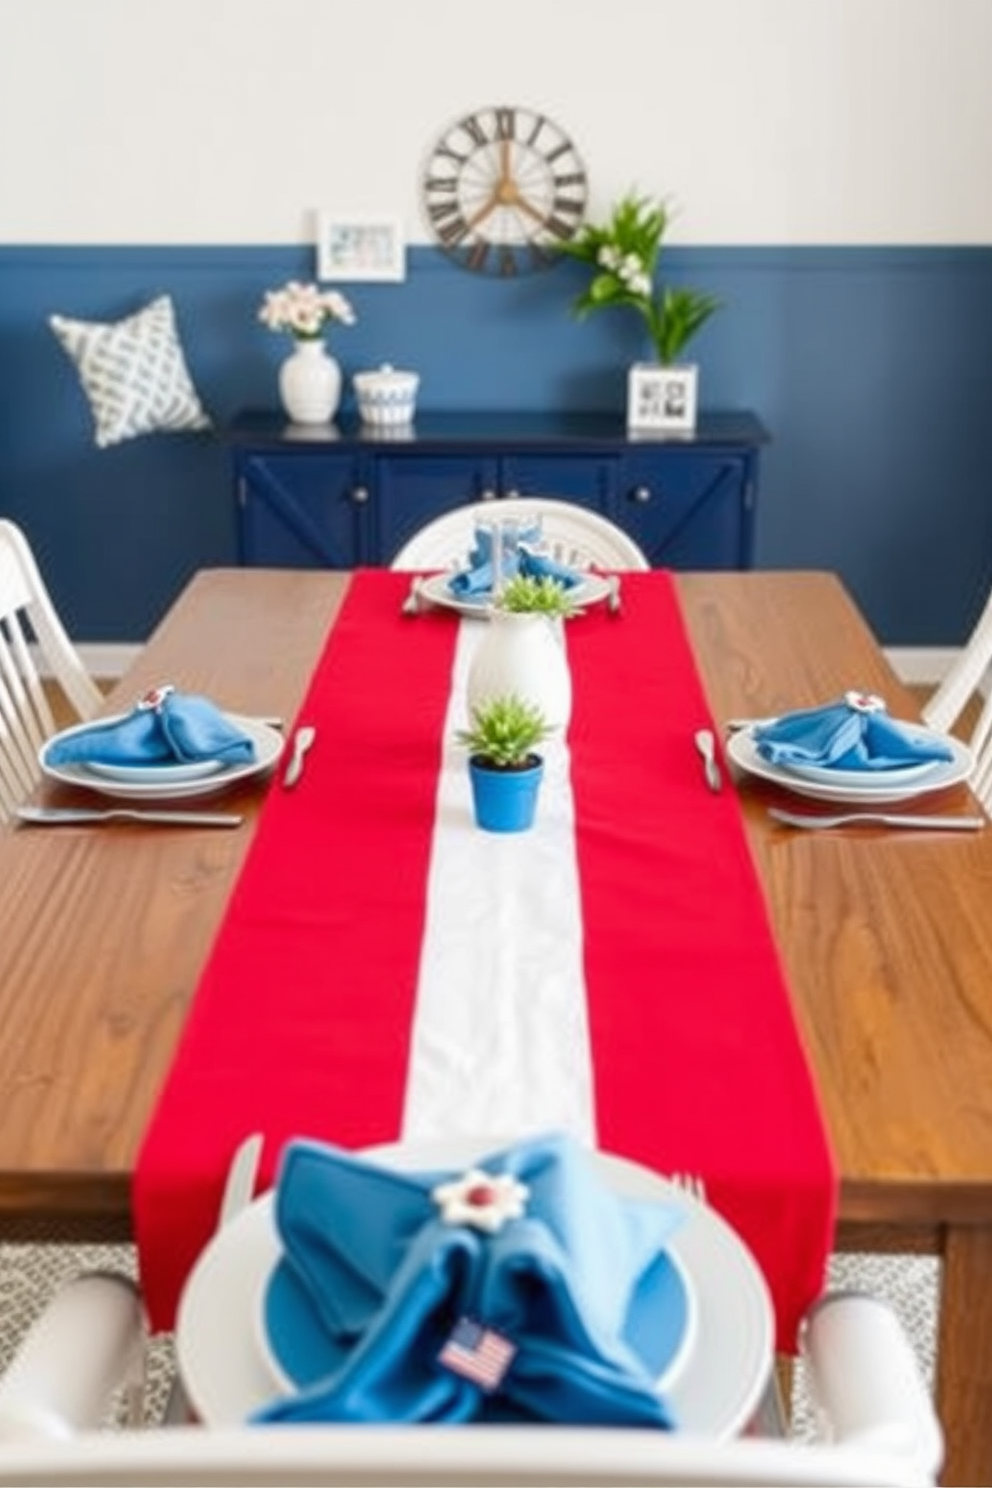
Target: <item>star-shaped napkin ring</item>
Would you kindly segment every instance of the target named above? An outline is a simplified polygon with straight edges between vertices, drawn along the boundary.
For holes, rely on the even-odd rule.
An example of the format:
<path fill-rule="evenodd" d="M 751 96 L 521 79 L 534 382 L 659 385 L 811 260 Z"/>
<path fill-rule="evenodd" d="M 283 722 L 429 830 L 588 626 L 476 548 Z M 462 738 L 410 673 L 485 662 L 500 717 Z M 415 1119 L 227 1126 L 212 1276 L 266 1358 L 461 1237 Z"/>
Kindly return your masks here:
<path fill-rule="evenodd" d="M 471 1226 L 490 1234 L 496 1234 L 506 1221 L 523 1217 L 530 1189 L 510 1174 L 492 1175 L 480 1169 L 472 1168 L 459 1179 L 438 1185 L 431 1192 L 431 1197 L 440 1209 L 442 1221 L 447 1224 Z"/>
<path fill-rule="evenodd" d="M 136 706 L 139 711 L 153 711 L 157 713 L 161 711 L 167 697 L 175 692 L 174 684 L 162 684 L 148 690 L 138 701 Z"/>
<path fill-rule="evenodd" d="M 848 707 L 857 712 L 864 713 L 883 712 L 887 709 L 884 700 L 878 695 L 851 690 L 845 693 L 844 700 Z"/>

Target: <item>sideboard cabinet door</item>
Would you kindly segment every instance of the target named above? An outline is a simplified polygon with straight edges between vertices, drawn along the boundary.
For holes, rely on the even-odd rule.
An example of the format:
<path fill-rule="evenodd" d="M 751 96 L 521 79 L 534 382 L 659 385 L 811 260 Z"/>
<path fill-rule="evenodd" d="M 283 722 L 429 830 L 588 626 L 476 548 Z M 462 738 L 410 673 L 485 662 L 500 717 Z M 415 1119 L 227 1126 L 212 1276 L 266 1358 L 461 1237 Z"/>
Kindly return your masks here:
<path fill-rule="evenodd" d="M 751 566 L 753 542 L 754 476 L 751 456 L 741 453 L 658 447 L 630 454 L 623 462 L 613 519 L 643 548 L 652 566 L 679 569 L 742 569 Z"/>
<path fill-rule="evenodd" d="M 609 510 L 619 459 L 614 455 L 585 452 L 580 455 L 562 451 L 551 454 L 529 452 L 504 456 L 500 466 L 500 494 L 505 497 L 547 497 L 569 501 L 606 515 Z"/>
<path fill-rule="evenodd" d="M 352 453 L 252 453 L 240 451 L 236 463 L 241 562 L 276 567 L 325 567 L 343 569 L 371 561 L 369 534 L 370 492 L 362 477 L 362 462 Z"/>
<path fill-rule="evenodd" d="M 372 455 L 374 500 L 372 516 L 375 562 L 387 564 L 411 536 L 429 521 L 454 507 L 498 496 L 498 461 L 484 452 L 462 453 L 404 450 L 404 452 L 379 453 Z"/>
<path fill-rule="evenodd" d="M 480 450 L 470 455 L 407 450 L 402 453 L 374 454 L 371 484 L 375 495 L 373 519 L 375 549 L 381 562 L 389 563 L 396 552 L 426 522 L 457 506 L 489 499 L 511 499 L 518 496 L 553 496 L 605 513 L 609 509 L 617 457 L 535 453 L 504 455 L 497 449 Z"/>

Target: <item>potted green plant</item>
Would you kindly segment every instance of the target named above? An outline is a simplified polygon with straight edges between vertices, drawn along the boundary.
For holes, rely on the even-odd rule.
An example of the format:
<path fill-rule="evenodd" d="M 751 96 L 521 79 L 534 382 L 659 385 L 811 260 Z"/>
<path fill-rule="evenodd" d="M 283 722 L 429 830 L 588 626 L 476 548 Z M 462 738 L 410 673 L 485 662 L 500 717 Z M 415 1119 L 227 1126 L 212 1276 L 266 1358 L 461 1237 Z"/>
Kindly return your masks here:
<path fill-rule="evenodd" d="M 642 316 L 655 357 L 654 364 L 635 364 L 629 387 L 628 420 L 634 427 L 694 428 L 698 370 L 693 364 L 679 364 L 684 350 L 721 303 L 716 296 L 690 288 L 656 283 L 663 241 L 670 222 L 668 205 L 630 191 L 615 203 L 604 225 L 585 224 L 575 236 L 560 245 L 562 252 L 588 265 L 593 271 L 592 281 L 573 303 L 573 311 L 580 319 L 602 309 L 627 308 Z"/>
<path fill-rule="evenodd" d="M 476 823 L 486 830 L 506 833 L 526 830 L 533 825 L 538 792 L 544 769 L 543 758 L 536 752 L 537 746 L 552 734 L 553 730 L 538 707 L 513 693 L 491 697 L 472 709 L 470 727 L 457 731 L 456 738 L 469 752 L 469 769 Z"/>
<path fill-rule="evenodd" d="M 474 653 L 467 678 L 467 698 L 471 710 L 490 698 L 513 694 L 540 711 L 549 727 L 566 729 L 571 714 L 572 686 L 561 622 L 578 611 L 568 586 L 550 576 L 534 577 L 519 572 L 505 582 L 490 610 L 488 630 Z"/>
<path fill-rule="evenodd" d="M 539 614 L 552 619 L 568 618 L 576 614 L 578 609 L 571 587 L 552 575 L 536 576 L 519 572 L 506 580 L 495 602 L 495 608 L 508 613 L 523 614 Z"/>

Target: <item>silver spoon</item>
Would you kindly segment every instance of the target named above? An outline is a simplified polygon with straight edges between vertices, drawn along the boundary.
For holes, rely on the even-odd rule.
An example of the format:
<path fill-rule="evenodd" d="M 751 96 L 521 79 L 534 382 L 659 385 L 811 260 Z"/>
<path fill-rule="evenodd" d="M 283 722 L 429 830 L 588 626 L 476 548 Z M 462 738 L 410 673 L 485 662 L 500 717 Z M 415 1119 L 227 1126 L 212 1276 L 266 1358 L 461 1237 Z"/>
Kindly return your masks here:
<path fill-rule="evenodd" d="M 720 769 L 716 758 L 714 733 L 708 729 L 700 729 L 695 733 L 694 740 L 697 749 L 703 759 L 706 781 L 711 791 L 717 792 L 721 789 L 722 781 Z"/>
<path fill-rule="evenodd" d="M 414 576 L 408 593 L 401 605 L 401 613 L 408 616 L 417 616 L 421 610 L 421 586 L 423 581 L 420 576 Z"/>
<path fill-rule="evenodd" d="M 284 787 L 291 788 L 297 784 L 303 772 L 306 753 L 312 745 L 316 737 L 316 729 L 311 726 L 302 726 L 294 732 L 292 754 L 284 773 L 282 782 Z"/>

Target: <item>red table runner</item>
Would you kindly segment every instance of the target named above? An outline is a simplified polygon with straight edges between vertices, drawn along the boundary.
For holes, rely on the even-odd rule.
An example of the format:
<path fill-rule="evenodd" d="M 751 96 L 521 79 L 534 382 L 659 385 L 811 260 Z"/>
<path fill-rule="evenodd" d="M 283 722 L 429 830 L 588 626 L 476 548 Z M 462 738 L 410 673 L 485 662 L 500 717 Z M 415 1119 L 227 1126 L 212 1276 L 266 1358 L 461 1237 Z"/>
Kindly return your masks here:
<path fill-rule="evenodd" d="M 273 785 L 139 1156 L 133 1199 L 142 1281 L 152 1327 L 169 1328 L 187 1271 L 215 1225 L 224 1175 L 235 1145 L 251 1130 L 265 1132 L 267 1181 L 286 1139 L 303 1134 L 355 1148 L 400 1136 L 435 817 L 435 799 L 458 622 L 452 613 L 400 618 L 408 575 L 362 570 L 354 577 L 299 714 L 319 730 L 302 785 L 292 792 Z M 779 1348 L 792 1349 L 801 1312 L 820 1291 L 834 1224 L 837 1180 L 733 791 L 707 792 L 691 735 L 710 720 L 670 578 L 657 573 L 625 575 L 622 619 L 599 607 L 568 626 L 575 703 L 569 736 L 598 1145 L 662 1171 L 700 1173 L 714 1205 L 738 1228 L 762 1264 L 776 1304 Z"/>

